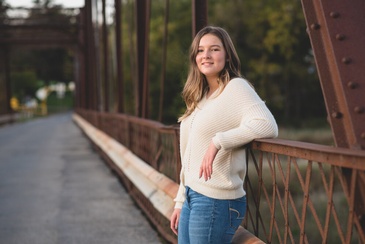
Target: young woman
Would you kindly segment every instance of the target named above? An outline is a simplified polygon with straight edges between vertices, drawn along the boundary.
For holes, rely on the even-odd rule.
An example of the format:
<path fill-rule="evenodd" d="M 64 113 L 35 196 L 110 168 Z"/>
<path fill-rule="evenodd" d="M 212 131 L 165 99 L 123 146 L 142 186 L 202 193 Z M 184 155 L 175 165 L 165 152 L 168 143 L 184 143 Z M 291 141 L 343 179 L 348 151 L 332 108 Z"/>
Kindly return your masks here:
<path fill-rule="evenodd" d="M 278 136 L 278 129 L 274 117 L 254 90 L 250 83 L 243 78 L 240 73 L 240 61 L 228 33 L 220 27 L 207 26 L 200 31 L 193 40 L 190 50 L 190 68 L 187 80 L 182 95 L 187 107 L 186 111 L 180 118 L 180 152 L 182 165 L 179 190 L 175 199 L 175 209 L 171 217 L 170 227 L 174 233 L 178 235 L 178 244 L 189 244 L 230 243 L 236 230 L 242 221 L 246 210 L 246 199 L 243 184 L 246 173 L 244 145 L 258 138 L 270 138 Z"/>

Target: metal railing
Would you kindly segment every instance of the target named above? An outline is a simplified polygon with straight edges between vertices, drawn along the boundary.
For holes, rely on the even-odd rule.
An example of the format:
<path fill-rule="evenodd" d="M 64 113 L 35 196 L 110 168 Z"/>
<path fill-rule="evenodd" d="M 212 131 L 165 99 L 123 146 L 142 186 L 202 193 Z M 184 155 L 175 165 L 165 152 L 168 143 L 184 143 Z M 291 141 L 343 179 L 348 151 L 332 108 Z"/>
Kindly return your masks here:
<path fill-rule="evenodd" d="M 178 142 L 179 134 L 179 127 L 175 126 L 166 126 L 161 123 L 149 120 L 142 119 L 124 114 L 113 113 L 97 112 L 90 110 L 77 110 L 77 113 L 97 128 L 103 131 L 126 147 L 144 161 L 151 165 L 151 166 L 171 179 L 178 182 L 181 165 L 179 154 L 179 146 Z"/>
<path fill-rule="evenodd" d="M 248 216 L 245 220 L 245 226 L 261 239 L 269 243 L 365 243 L 364 231 L 359 218 L 355 213 L 355 204 L 357 183 L 365 173 L 365 151 L 343 149 L 320 145 L 284 140 L 274 139 L 276 140 L 260 140 L 253 142 L 248 151 L 248 170 L 246 182 L 248 201 Z"/>
<path fill-rule="evenodd" d="M 365 234 L 360 217 L 356 215 L 355 207 L 357 182 L 364 179 L 365 167 L 365 151 L 343 149 L 326 146 L 294 141 L 275 139 L 266 139 L 252 142 L 247 148 L 247 173 L 245 188 L 247 193 L 248 205 L 244 227 L 267 243 L 365 243 Z M 101 113 L 88 110 L 77 110 L 77 113 L 96 127 L 108 134 L 128 148 L 135 154 L 156 169 L 176 182 L 179 182 L 179 173 L 181 165 L 178 152 L 179 128 L 175 126 L 166 126 L 160 123 L 122 114 Z M 130 193 L 142 207 L 159 231 L 172 238 L 167 219 L 155 212 L 150 204 L 125 179 Z"/>
<path fill-rule="evenodd" d="M 127 148 L 136 155 L 155 169 L 177 183 L 178 182 L 181 165 L 179 154 L 179 147 L 178 143 L 179 133 L 179 127 L 173 126 L 166 126 L 158 122 L 143 119 L 123 114 L 98 112 L 90 110 L 77 109 L 75 112 L 95 127 L 104 132 Z M 146 197 L 133 184 L 131 180 L 110 161 L 102 151 L 100 151 L 101 155 L 107 160 L 109 165 L 116 171 L 127 191 L 138 204 L 163 237 L 174 244 L 176 237 L 169 227 L 169 220 L 156 210 Z"/>

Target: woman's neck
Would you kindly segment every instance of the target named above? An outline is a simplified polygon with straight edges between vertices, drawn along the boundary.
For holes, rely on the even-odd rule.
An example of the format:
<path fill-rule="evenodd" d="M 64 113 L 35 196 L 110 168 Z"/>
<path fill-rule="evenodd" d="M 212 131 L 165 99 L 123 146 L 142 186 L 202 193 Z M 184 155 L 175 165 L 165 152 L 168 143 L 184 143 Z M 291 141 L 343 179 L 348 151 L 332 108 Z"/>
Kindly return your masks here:
<path fill-rule="evenodd" d="M 219 84 L 218 84 L 217 80 L 213 80 L 215 81 L 211 81 L 209 82 L 208 80 L 208 89 L 206 95 L 207 99 L 208 98 L 219 88 Z"/>

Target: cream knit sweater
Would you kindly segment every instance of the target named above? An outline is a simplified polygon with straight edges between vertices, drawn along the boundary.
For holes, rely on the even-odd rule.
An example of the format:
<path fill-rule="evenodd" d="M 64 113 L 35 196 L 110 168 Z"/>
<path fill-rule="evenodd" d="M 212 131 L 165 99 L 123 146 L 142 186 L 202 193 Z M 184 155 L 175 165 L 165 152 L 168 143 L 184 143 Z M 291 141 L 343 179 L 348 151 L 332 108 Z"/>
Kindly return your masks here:
<path fill-rule="evenodd" d="M 227 85 L 221 94 L 217 96 L 213 94 L 208 99 L 204 97 L 199 103 L 193 113 L 182 121 L 180 127 L 180 153 L 182 165 L 180 176 L 180 186 L 175 201 L 175 208 L 181 208 L 185 198 L 185 187 L 188 186 L 195 191 L 209 197 L 217 199 L 235 199 L 245 195 L 243 184 L 246 175 L 245 152 L 244 145 L 255 139 L 262 138 L 270 138 L 278 136 L 278 130 L 276 122 L 273 116 L 264 103 L 247 81 L 242 78 L 234 78 Z M 213 173 L 210 180 L 205 181 L 203 177 L 199 178 L 199 170 L 204 156 L 212 139 L 215 145 L 219 150 L 213 163 Z"/>

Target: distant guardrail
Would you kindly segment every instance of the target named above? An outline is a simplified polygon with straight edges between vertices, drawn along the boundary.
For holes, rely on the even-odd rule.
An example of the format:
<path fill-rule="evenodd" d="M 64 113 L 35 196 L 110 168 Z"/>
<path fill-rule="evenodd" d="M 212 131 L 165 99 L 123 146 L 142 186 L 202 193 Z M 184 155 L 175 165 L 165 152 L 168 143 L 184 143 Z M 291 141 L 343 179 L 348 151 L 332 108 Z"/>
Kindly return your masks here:
<path fill-rule="evenodd" d="M 18 114 L 2 114 L 4 115 L 0 115 L 0 125 L 2 125 L 12 123 L 16 121 L 19 116 Z"/>

